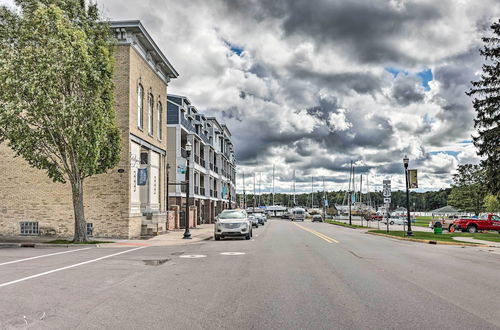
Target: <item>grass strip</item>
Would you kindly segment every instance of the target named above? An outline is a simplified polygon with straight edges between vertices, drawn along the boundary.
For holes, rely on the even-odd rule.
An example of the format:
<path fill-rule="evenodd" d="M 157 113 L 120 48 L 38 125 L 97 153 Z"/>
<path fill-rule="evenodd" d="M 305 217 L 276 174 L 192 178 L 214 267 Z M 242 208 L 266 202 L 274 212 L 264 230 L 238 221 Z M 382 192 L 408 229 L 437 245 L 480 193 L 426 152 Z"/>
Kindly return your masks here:
<path fill-rule="evenodd" d="M 351 228 L 369 228 L 367 227 L 366 227 L 358 225 L 350 225 L 347 223 L 342 222 L 338 221 L 330 220 L 326 219 L 325 222 L 336 225 Z"/>
<path fill-rule="evenodd" d="M 410 238 L 426 240 L 440 241 L 453 242 L 462 242 L 469 243 L 471 242 L 461 241 L 452 238 L 454 237 L 458 238 L 463 237 L 468 237 L 480 240 L 496 242 L 500 242 L 500 236 L 497 232 L 493 232 L 475 233 L 474 234 L 468 233 L 463 233 L 459 232 L 451 233 L 435 234 L 432 232 L 424 232 L 414 231 L 413 234 L 415 235 Z M 388 233 L 384 230 L 371 230 L 371 232 L 379 233 L 394 236 L 401 237 L 405 237 L 405 231 L 391 231 Z"/>

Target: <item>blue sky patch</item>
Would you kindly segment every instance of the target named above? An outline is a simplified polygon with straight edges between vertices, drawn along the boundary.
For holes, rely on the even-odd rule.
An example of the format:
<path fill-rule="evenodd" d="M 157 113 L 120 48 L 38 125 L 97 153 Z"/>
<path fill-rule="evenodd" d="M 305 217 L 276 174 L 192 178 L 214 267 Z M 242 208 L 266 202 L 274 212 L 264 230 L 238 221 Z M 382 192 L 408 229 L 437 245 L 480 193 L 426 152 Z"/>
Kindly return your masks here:
<path fill-rule="evenodd" d="M 431 90 L 430 89 L 429 82 L 433 80 L 433 76 L 432 71 L 431 69 L 426 69 L 424 70 L 416 73 L 416 74 L 422 81 L 422 85 L 425 89 L 427 91 Z M 404 73 L 402 74 L 408 75 L 409 73 L 408 71 L 399 69 L 392 67 L 386 67 L 385 70 L 386 71 L 392 74 L 395 79 L 399 73 Z"/>
<path fill-rule="evenodd" d="M 227 41 L 224 41 L 225 45 L 234 53 L 239 56 L 241 56 L 241 54 L 244 50 L 244 48 L 233 44 Z"/>
<path fill-rule="evenodd" d="M 422 84 L 424 87 L 426 91 L 430 90 L 429 82 L 433 80 L 433 75 L 431 69 L 427 69 L 425 70 L 417 73 L 417 74 L 422 80 Z"/>
<path fill-rule="evenodd" d="M 458 157 L 457 156 L 459 152 L 460 151 L 432 151 L 434 152 L 429 152 L 429 154 L 433 155 L 437 154 L 442 153 L 450 155 L 454 157 Z"/>
<path fill-rule="evenodd" d="M 463 144 L 470 144 L 474 142 L 471 140 L 461 140 L 463 141 L 459 141 L 458 143 Z"/>

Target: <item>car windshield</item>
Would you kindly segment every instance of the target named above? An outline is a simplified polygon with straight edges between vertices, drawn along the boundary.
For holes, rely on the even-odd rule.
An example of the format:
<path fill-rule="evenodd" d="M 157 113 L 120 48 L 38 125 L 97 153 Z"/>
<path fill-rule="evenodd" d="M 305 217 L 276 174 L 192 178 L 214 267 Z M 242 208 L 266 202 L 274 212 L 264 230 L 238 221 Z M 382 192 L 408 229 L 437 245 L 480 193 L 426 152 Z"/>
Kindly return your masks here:
<path fill-rule="evenodd" d="M 244 219 L 246 216 L 243 212 L 239 211 L 223 211 L 219 216 L 220 219 Z"/>

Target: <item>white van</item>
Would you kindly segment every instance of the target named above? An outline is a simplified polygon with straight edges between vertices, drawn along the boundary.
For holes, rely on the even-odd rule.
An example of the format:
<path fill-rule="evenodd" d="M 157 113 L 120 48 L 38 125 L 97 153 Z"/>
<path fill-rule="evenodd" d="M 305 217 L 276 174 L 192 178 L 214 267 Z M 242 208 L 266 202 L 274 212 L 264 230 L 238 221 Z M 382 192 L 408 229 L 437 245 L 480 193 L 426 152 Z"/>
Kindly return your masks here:
<path fill-rule="evenodd" d="M 303 208 L 294 208 L 289 211 L 290 217 L 290 219 L 293 221 L 304 221 L 306 212 L 305 211 Z"/>

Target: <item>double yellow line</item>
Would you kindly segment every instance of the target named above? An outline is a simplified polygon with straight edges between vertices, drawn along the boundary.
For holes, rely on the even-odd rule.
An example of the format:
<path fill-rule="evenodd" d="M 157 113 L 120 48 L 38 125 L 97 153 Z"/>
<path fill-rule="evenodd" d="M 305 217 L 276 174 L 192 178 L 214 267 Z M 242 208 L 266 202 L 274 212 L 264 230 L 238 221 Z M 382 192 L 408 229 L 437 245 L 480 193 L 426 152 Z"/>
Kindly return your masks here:
<path fill-rule="evenodd" d="M 316 231 L 303 226 L 296 223 L 292 223 L 295 225 L 304 230 L 309 232 L 318 237 L 328 242 L 329 243 L 338 243 L 340 242 L 328 236 L 323 234 Z"/>

